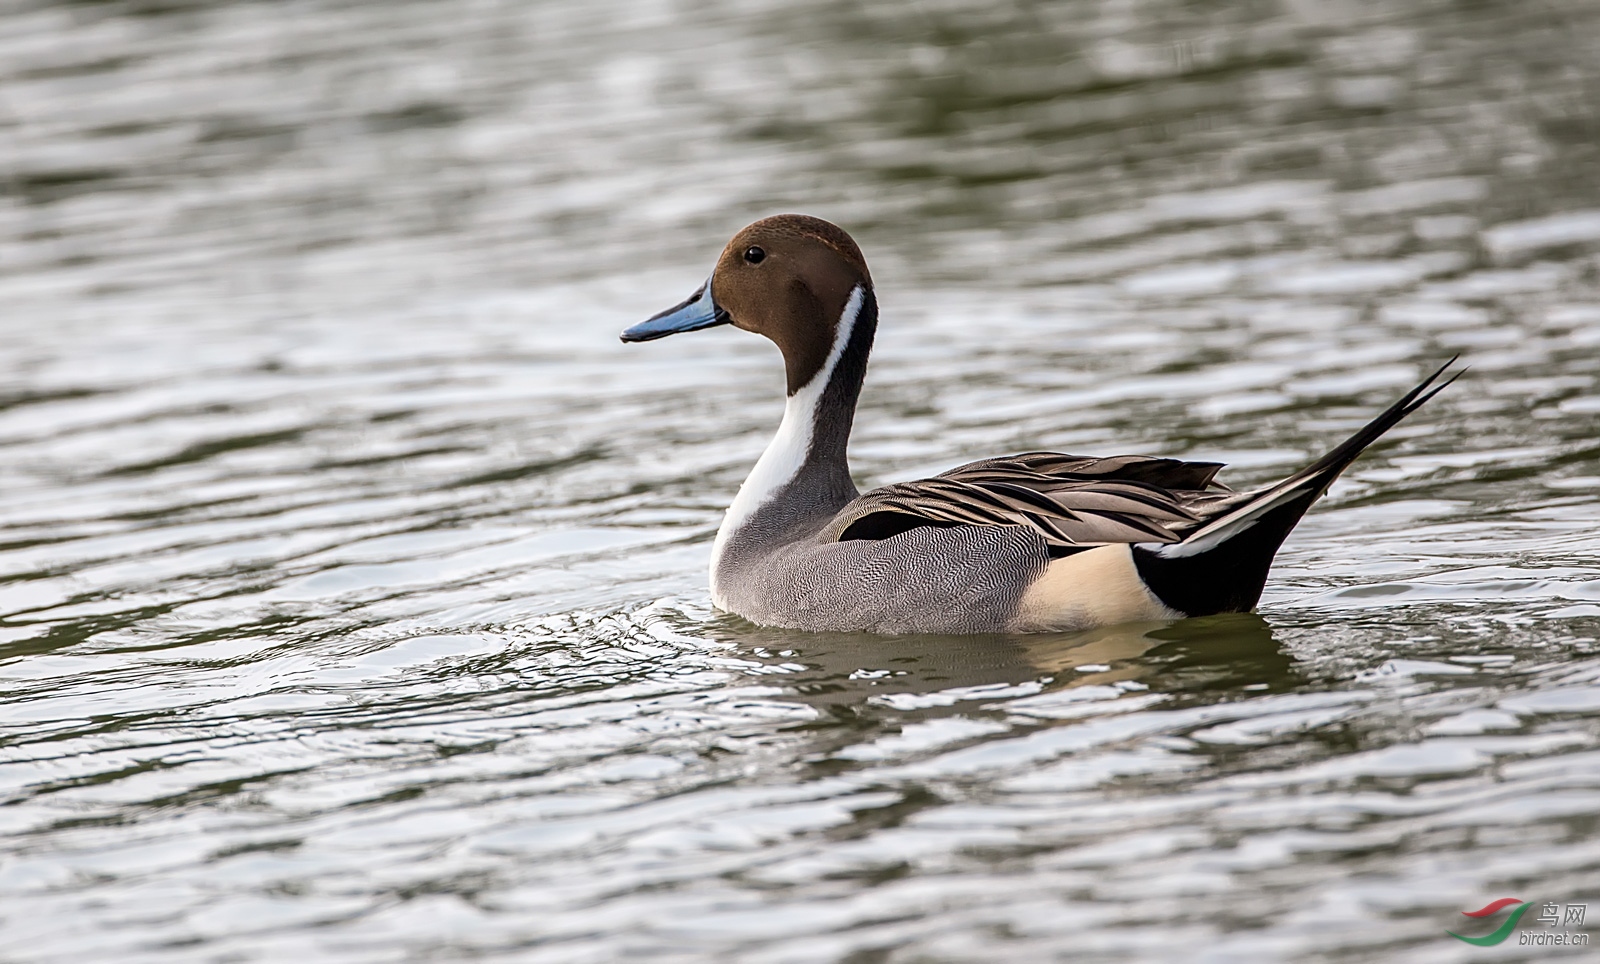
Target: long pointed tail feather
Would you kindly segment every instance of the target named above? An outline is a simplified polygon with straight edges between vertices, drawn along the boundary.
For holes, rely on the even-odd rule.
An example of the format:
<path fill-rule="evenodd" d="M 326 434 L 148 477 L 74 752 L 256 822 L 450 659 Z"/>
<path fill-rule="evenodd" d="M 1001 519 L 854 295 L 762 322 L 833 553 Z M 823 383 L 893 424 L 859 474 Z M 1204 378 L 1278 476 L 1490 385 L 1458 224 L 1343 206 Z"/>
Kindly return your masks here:
<path fill-rule="evenodd" d="M 1461 376 L 1465 368 L 1441 383 L 1437 382 L 1456 360 L 1455 356 L 1349 438 L 1310 465 L 1277 484 L 1245 494 L 1177 543 L 1134 547 L 1134 556 L 1141 578 L 1166 605 L 1191 616 L 1250 611 L 1258 601 L 1275 552 L 1306 511 L 1367 447 Z"/>

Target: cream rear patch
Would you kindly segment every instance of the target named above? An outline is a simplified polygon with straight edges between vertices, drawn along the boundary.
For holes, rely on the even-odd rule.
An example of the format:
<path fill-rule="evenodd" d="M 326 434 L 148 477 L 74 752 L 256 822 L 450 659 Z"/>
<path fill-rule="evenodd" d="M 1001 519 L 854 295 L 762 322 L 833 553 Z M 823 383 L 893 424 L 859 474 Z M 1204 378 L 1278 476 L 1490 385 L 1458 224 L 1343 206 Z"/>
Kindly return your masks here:
<path fill-rule="evenodd" d="M 1183 615 L 1161 603 L 1139 577 L 1129 545 L 1106 545 L 1052 561 L 1044 573 L 1029 586 L 1022 599 L 1011 629 L 1019 632 L 1076 631 L 1131 622 L 1182 619 Z"/>

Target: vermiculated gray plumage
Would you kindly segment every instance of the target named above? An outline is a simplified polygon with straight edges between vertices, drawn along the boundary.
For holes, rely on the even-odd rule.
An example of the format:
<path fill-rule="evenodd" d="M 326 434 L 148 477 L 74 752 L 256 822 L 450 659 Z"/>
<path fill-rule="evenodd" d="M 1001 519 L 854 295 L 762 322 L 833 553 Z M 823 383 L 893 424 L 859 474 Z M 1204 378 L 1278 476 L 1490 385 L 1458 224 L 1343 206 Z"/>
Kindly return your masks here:
<path fill-rule="evenodd" d="M 1010 623 L 1028 586 L 1043 572 L 1051 559 L 1043 538 L 1028 528 L 1012 526 L 921 527 L 879 540 L 826 541 L 818 532 L 790 531 L 775 547 L 758 520 L 752 520 L 730 541 L 722 557 L 719 590 L 731 610 L 759 624 L 812 631 L 857 630 L 882 634 L 1003 632 Z"/>

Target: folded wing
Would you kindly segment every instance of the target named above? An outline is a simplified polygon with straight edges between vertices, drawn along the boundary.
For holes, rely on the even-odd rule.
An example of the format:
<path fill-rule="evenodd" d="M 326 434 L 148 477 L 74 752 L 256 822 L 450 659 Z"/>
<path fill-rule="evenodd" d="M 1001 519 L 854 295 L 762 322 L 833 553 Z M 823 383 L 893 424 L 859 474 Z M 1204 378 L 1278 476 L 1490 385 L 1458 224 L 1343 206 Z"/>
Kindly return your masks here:
<path fill-rule="evenodd" d="M 920 526 L 1025 526 L 1043 536 L 1053 555 L 1062 555 L 1099 545 L 1119 543 L 1176 543 L 1236 495 L 1213 479 L 1222 464 L 1138 456 L 1099 458 L 1037 452 L 969 463 L 929 479 L 898 483 L 869 491 L 842 509 L 822 534 L 829 540 L 884 539 Z"/>

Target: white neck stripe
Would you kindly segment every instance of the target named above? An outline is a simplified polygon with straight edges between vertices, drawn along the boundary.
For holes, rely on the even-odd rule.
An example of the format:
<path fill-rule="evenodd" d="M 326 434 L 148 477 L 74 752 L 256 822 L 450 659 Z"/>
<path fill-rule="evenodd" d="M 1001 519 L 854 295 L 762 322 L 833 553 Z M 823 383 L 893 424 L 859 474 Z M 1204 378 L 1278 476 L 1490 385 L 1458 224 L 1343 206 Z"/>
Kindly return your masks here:
<path fill-rule="evenodd" d="M 738 491 L 719 529 L 712 557 L 712 590 L 714 602 L 718 601 L 717 566 L 727 541 L 765 503 L 796 476 L 808 456 L 812 440 L 816 410 L 834 371 L 849 343 L 864 300 L 864 286 L 856 285 L 838 321 L 833 345 L 823 365 L 804 386 L 788 397 L 783 418 L 777 432 Z"/>

